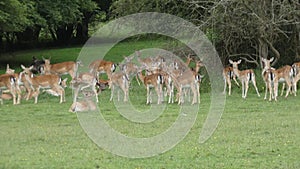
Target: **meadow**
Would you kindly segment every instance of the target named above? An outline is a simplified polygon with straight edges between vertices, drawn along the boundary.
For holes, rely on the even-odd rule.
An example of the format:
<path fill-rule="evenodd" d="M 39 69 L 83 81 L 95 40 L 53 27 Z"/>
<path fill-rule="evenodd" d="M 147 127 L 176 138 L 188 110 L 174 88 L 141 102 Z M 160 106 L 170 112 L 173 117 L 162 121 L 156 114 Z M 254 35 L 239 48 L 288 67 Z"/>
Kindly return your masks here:
<path fill-rule="evenodd" d="M 40 96 L 38 104 L 33 104 L 33 99 L 28 101 L 22 100 L 20 105 L 13 106 L 11 100 L 6 100 L 0 107 L 0 168 L 122 168 L 134 169 L 155 168 L 267 168 L 300 168 L 300 103 L 300 96 L 279 97 L 277 102 L 264 101 L 263 97 L 257 97 L 252 85 L 250 87 L 247 99 L 241 99 L 241 89 L 234 85 L 231 97 L 226 95 L 226 105 L 218 127 L 211 137 L 204 143 L 200 144 L 198 140 L 200 132 L 210 107 L 210 93 L 208 80 L 204 78 L 201 90 L 201 103 L 196 121 L 189 133 L 181 142 L 172 149 L 164 153 L 148 158 L 138 158 L 134 159 L 118 156 L 104 150 L 96 145 L 87 135 L 81 127 L 76 114 L 67 112 L 72 102 L 72 92 L 70 88 L 66 88 L 66 102 L 59 105 L 59 98 L 44 93 Z M 170 126 L 177 118 L 180 107 L 176 104 L 168 104 L 163 114 L 156 120 L 150 124 L 135 123 L 127 120 L 119 114 L 113 102 L 109 102 L 110 90 L 106 89 L 99 96 L 99 108 L 103 116 L 114 129 L 129 136 L 138 137 L 149 137 L 160 133 Z M 24 51 L 0 55 L 1 67 L 2 74 L 8 62 L 17 72 L 21 71 L 20 64 L 29 65 L 33 56 L 50 58 L 53 63 L 76 59 L 82 47 L 72 47 L 68 48 L 60 48 Z M 141 41 L 139 42 L 124 42 L 114 47 L 107 55 L 107 60 L 118 62 L 122 61 L 122 56 L 130 54 L 139 49 L 165 46 L 165 41 Z M 134 80 L 130 89 L 130 101 L 135 108 L 141 110 L 148 110 L 150 105 L 146 105 L 146 91 L 144 86 L 138 86 Z M 259 92 L 264 95 L 263 83 L 258 69 L 256 73 L 258 80 Z"/>

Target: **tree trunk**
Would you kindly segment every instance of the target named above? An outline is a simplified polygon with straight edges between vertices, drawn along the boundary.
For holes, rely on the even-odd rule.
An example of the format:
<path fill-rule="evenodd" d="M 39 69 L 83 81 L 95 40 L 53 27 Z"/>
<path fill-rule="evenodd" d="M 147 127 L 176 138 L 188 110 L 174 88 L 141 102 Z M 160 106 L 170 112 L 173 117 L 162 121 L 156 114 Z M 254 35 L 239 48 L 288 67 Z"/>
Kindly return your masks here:
<path fill-rule="evenodd" d="M 59 44 L 69 44 L 73 34 L 73 25 L 71 24 L 67 25 L 65 25 L 58 28 L 57 28 L 55 32 L 56 32 L 57 42 Z"/>
<path fill-rule="evenodd" d="M 264 66 L 262 62 L 262 58 L 267 58 L 268 56 L 268 46 L 265 42 L 265 41 L 260 38 L 258 40 L 258 47 L 259 45 L 258 49 L 258 53 L 259 55 L 261 68 L 263 69 Z"/>

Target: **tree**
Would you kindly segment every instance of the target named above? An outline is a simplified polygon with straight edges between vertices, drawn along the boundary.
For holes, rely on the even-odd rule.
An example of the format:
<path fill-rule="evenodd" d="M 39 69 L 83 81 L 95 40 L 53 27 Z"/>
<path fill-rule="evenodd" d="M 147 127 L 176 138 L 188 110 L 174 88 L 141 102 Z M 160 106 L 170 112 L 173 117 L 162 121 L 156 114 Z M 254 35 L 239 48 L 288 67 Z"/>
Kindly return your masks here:
<path fill-rule="evenodd" d="M 0 2 L 0 46 L 3 46 L 2 38 L 4 37 L 6 40 L 8 44 L 12 44 L 14 41 L 14 33 L 16 32 L 23 31 L 26 27 L 29 21 L 26 16 L 26 7 L 23 5 L 17 0 L 4 0 Z"/>
<path fill-rule="evenodd" d="M 203 25 L 202 28 L 207 29 L 212 29 L 217 32 L 220 40 L 218 43 L 219 47 L 218 49 L 220 53 L 226 56 L 245 56 L 244 59 L 248 62 L 254 63 L 258 66 L 261 56 L 265 58 L 271 55 L 276 58 L 275 64 L 281 57 L 280 50 L 281 46 L 278 45 L 286 42 L 290 44 L 295 43 L 291 46 L 299 46 L 299 41 L 295 40 L 291 43 L 290 39 L 294 36 L 299 35 L 299 20 L 300 16 L 299 9 L 299 2 L 295 0 L 237 0 L 223 1 L 212 0 L 208 1 L 194 1 L 190 2 L 195 10 L 204 6 L 210 5 L 210 9 Z"/>

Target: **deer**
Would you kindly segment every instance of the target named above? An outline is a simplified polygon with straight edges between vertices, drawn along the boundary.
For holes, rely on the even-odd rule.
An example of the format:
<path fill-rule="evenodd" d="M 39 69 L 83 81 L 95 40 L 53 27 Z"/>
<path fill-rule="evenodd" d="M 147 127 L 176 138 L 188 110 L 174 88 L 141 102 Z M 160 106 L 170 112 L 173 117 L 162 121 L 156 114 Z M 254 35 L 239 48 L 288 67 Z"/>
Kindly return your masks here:
<path fill-rule="evenodd" d="M 111 78 L 111 74 L 116 70 L 117 65 L 114 63 L 110 61 L 100 60 L 96 60 L 92 62 L 89 65 L 90 73 L 93 73 L 96 78 L 97 76 L 97 81 L 100 74 L 105 73 L 107 74 L 109 80 Z"/>
<path fill-rule="evenodd" d="M 38 74 L 42 73 L 45 62 L 44 60 L 37 59 L 34 55 L 32 58 L 32 62 L 30 66 L 33 66 L 32 71 L 31 69 L 32 73 L 37 74 Z"/>
<path fill-rule="evenodd" d="M 226 92 L 227 84 L 228 86 L 228 94 L 230 97 L 231 93 L 231 89 L 232 87 L 231 80 L 233 79 L 236 85 L 239 86 L 240 86 L 236 79 L 236 75 L 234 74 L 233 69 L 231 66 L 227 66 L 229 67 L 225 67 L 223 70 L 224 85 L 224 89 L 223 94 L 227 93 Z"/>
<path fill-rule="evenodd" d="M 3 103 L 2 97 L 4 96 L 2 92 L 2 89 L 7 89 L 10 93 L 13 99 L 13 105 L 20 104 L 21 95 L 17 92 L 17 80 L 14 75 L 8 74 L 4 74 L 0 75 L 0 87 L 1 93 L 1 97 L 0 101 L 2 105 Z"/>
<path fill-rule="evenodd" d="M 96 77 L 95 77 L 93 73 L 87 72 L 82 72 L 84 73 L 80 73 L 78 76 L 71 80 L 71 87 L 75 90 L 74 93 L 73 103 L 75 103 L 77 100 L 79 93 L 79 91 L 82 91 L 87 88 L 91 88 L 94 93 L 96 100 L 97 104 L 99 102 L 98 97 L 98 92 L 96 88 L 97 82 L 98 82 Z"/>
<path fill-rule="evenodd" d="M 194 72 L 190 70 L 187 70 L 177 76 L 173 76 L 175 75 L 171 73 L 172 80 L 174 81 L 174 85 L 176 88 L 178 93 L 177 94 L 178 105 L 182 104 L 184 103 L 183 94 L 183 89 L 188 88 L 190 88 L 193 94 L 193 99 L 191 104 L 193 105 L 193 104 L 197 103 L 197 99 L 198 99 L 198 103 L 200 103 L 200 95 L 198 86 L 197 86 L 201 78 L 199 75 Z"/>
<path fill-rule="evenodd" d="M 189 53 L 189 55 L 184 57 L 186 57 L 186 60 L 185 65 L 188 66 L 189 66 L 190 63 L 193 59 Z"/>
<path fill-rule="evenodd" d="M 92 99 L 91 98 L 94 94 L 94 92 L 91 92 L 83 91 L 84 99 L 81 101 L 77 101 L 72 103 L 71 107 L 69 108 L 69 112 L 73 112 L 73 113 L 77 112 L 81 112 L 92 111 L 96 110 L 96 105 Z"/>
<path fill-rule="evenodd" d="M 116 72 L 112 73 L 109 83 L 109 85 L 111 89 L 111 94 L 110 101 L 112 101 L 115 90 L 116 87 L 120 87 L 124 94 L 124 98 L 123 101 L 126 102 L 128 101 L 129 93 L 129 78 L 127 74 L 122 71 L 118 72 Z M 119 91 L 118 89 L 118 101 L 120 100 Z"/>
<path fill-rule="evenodd" d="M 44 74 L 54 74 L 61 75 L 68 74 L 70 75 L 72 79 L 76 77 L 76 73 L 78 68 L 78 64 L 80 64 L 80 62 L 69 61 L 65 62 L 58 63 L 54 64 L 50 64 L 50 59 L 44 59 L 45 64 L 44 65 Z"/>
<path fill-rule="evenodd" d="M 282 96 L 284 91 L 285 85 L 285 84 L 287 85 L 287 89 L 285 97 L 286 99 L 291 91 L 291 88 L 294 88 L 293 85 L 294 81 L 293 76 L 293 70 L 294 70 L 291 65 L 286 65 L 280 68 L 276 69 L 275 69 L 271 67 L 271 63 L 272 63 L 274 59 L 273 56 L 270 60 L 263 58 L 262 59 L 262 63 L 264 63 L 264 70 L 267 69 L 271 69 L 275 70 L 277 75 L 276 77 L 278 82 L 283 82 L 283 84 L 281 92 L 281 96 Z M 295 95 L 296 96 L 295 88 L 294 91 L 292 91 Z"/>
<path fill-rule="evenodd" d="M 163 76 L 159 74 L 143 75 L 141 70 L 137 73 L 138 75 L 138 76 L 145 86 L 147 90 L 147 99 L 146 104 L 151 104 L 152 100 L 151 95 L 151 88 L 154 88 L 158 97 L 157 105 L 162 103 L 162 85 L 164 81 Z"/>
<path fill-rule="evenodd" d="M 9 64 L 7 64 L 6 73 L 6 74 L 10 74 L 14 76 L 17 80 L 17 86 L 16 90 L 21 94 L 21 90 L 20 87 L 24 86 L 24 87 L 26 91 L 25 99 L 28 100 L 31 98 L 32 94 L 32 90 L 31 86 L 27 80 L 26 80 L 23 72 L 17 73 L 15 73 L 15 70 L 10 68 Z M 33 71 L 32 72 L 33 74 Z"/>
<path fill-rule="evenodd" d="M 45 89 L 49 89 L 49 88 L 56 92 L 60 97 L 60 102 L 58 103 L 62 103 L 65 102 L 65 92 L 62 86 L 60 85 L 62 80 L 58 75 L 54 74 L 41 75 L 37 76 L 33 76 L 31 70 L 33 67 L 34 66 L 29 66 L 31 67 L 27 68 L 23 65 L 21 65 L 25 78 L 29 83 L 30 84 L 32 89 L 33 89 L 33 94 L 32 94 L 35 99 L 34 103 L 37 104 L 38 102 L 38 97 L 40 92 L 40 88 Z"/>
<path fill-rule="evenodd" d="M 230 64 L 234 65 L 233 66 L 233 71 L 235 75 L 239 78 L 242 84 L 242 98 L 245 99 L 246 99 L 249 86 L 249 82 L 251 81 L 255 89 L 258 96 L 259 98 L 260 96 L 258 89 L 256 85 L 256 81 L 254 71 L 251 69 L 244 70 L 240 71 L 238 68 L 238 66 L 241 62 L 241 60 L 235 61 L 229 60 Z"/>
<path fill-rule="evenodd" d="M 293 83 L 293 87 L 295 96 L 296 96 L 297 88 L 297 84 L 300 79 L 300 62 L 296 62 L 292 65 L 293 75 L 294 80 Z"/>

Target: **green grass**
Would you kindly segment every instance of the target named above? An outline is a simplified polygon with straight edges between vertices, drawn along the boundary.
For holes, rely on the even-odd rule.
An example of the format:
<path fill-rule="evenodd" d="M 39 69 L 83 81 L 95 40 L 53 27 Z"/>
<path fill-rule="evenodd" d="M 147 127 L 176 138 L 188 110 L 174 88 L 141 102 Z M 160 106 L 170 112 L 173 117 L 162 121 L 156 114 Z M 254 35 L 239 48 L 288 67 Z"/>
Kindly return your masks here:
<path fill-rule="evenodd" d="M 201 103 L 196 122 L 187 136 L 175 147 L 165 153 L 149 158 L 131 159 L 114 155 L 104 150 L 91 141 L 80 125 L 76 115 L 68 111 L 72 101 L 72 89 L 66 88 L 66 103 L 59 104 L 59 98 L 43 94 L 39 97 L 39 104 L 33 104 L 33 100 L 25 101 L 24 99 L 20 105 L 13 106 L 11 101 L 4 101 L 4 105 L 0 105 L 0 168 L 127 168 L 131 169 L 140 168 L 242 168 L 300 168 L 299 158 L 300 154 L 300 114 L 299 97 L 291 96 L 287 98 L 280 97 L 278 102 L 263 101 L 263 97 L 258 98 L 251 85 L 247 100 L 241 99 L 241 89 L 233 86 L 232 96 L 227 96 L 225 110 L 217 129 L 210 139 L 202 144 L 198 143 L 199 135 L 210 106 L 210 95 L 205 88 L 201 90 Z M 170 126 L 176 119 L 178 115 L 179 106 L 175 104 L 167 105 L 166 111 L 154 122 L 147 124 L 134 123 L 127 120 L 120 115 L 112 102 L 109 102 L 110 91 L 106 90 L 99 95 L 101 113 L 110 125 L 118 131 L 132 137 L 149 137 L 160 133 Z M 29 63 L 32 55 L 50 57 L 58 62 L 68 60 L 75 60 L 81 48 L 67 48 L 59 49 L 28 51 L 14 53 L 15 58 L 23 58 L 24 64 Z M 138 42 L 136 43 L 124 43 L 116 47 L 109 55 L 117 57 L 133 52 L 137 48 L 160 46 L 163 42 Z M 146 110 L 150 107 L 145 104 L 146 100 L 144 87 L 138 86 L 133 81 L 133 86 L 130 90 L 130 99 L 137 110 Z M 263 94 L 263 84 L 257 71 L 260 92 Z M 3 64 L 3 55 L 0 59 Z M 115 61 L 119 58 L 110 58 Z"/>

